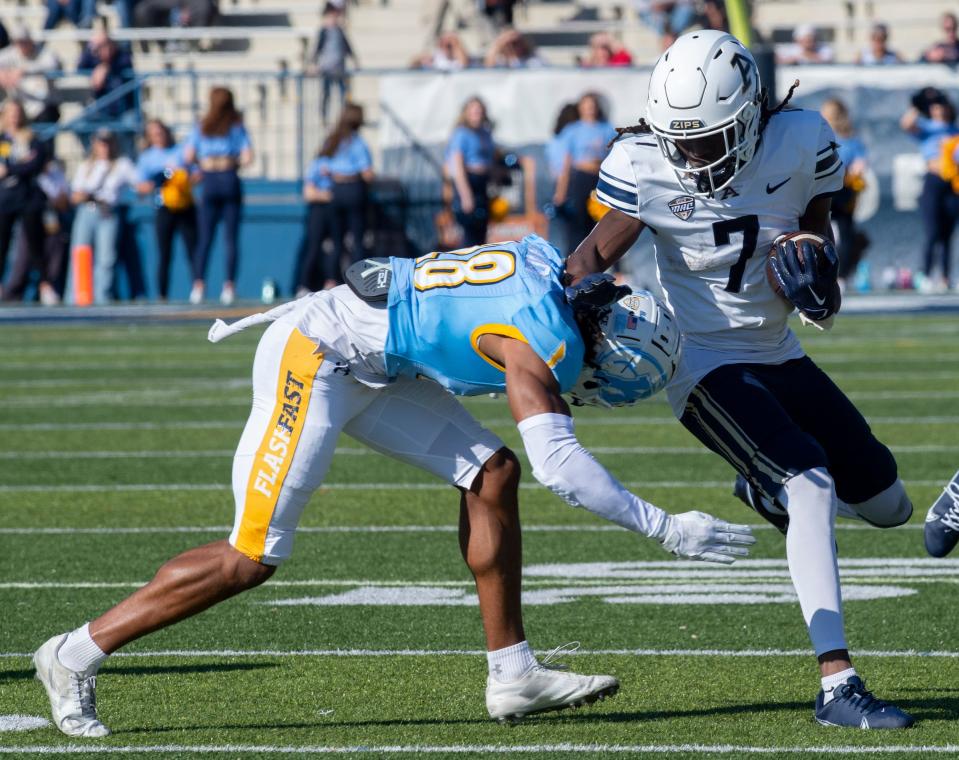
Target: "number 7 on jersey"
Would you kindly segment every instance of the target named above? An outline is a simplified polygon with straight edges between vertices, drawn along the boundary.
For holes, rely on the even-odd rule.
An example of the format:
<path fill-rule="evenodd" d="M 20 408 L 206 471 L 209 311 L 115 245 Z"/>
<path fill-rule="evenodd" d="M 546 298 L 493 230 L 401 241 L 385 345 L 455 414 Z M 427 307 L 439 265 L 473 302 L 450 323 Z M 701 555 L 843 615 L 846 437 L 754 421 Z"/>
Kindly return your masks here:
<path fill-rule="evenodd" d="M 754 255 L 758 240 L 760 227 L 758 215 L 748 215 L 742 217 L 716 222 L 712 225 L 714 234 L 714 243 L 718 246 L 731 244 L 731 233 L 741 232 L 743 236 L 742 246 L 740 256 L 730 269 L 729 278 L 725 288 L 726 292 L 739 293 L 747 261 Z"/>

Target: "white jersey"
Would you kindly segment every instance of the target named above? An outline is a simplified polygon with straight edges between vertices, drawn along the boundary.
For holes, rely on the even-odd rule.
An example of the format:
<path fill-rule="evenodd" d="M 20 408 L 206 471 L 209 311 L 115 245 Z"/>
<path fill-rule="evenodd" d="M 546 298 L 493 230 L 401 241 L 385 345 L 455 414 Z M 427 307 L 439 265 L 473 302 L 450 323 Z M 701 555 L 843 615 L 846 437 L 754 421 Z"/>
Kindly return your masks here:
<path fill-rule="evenodd" d="M 791 307 L 773 293 L 765 278 L 766 255 L 778 235 L 798 229 L 798 220 L 814 197 L 835 192 L 842 187 L 843 172 L 833 131 L 817 112 L 794 109 L 783 111 L 769 119 L 753 159 L 716 198 L 691 197 L 683 189 L 652 135 L 640 135 L 617 141 L 601 166 L 596 195 L 605 205 L 645 222 L 653 235 L 658 279 L 685 336 L 683 360 L 667 392 L 675 414 L 681 417 L 688 394 L 707 373 L 720 366 L 733 363 L 778 363 L 803 356 L 798 340 L 786 324 Z"/>

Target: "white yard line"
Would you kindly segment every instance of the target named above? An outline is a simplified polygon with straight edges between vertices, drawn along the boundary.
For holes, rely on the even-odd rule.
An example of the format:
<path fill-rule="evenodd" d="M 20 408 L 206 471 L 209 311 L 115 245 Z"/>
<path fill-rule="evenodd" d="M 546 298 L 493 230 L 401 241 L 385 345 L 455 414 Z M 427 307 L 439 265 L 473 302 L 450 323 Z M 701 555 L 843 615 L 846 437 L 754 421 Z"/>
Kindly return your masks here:
<path fill-rule="evenodd" d="M 780 755 L 785 754 L 808 755 L 827 754 L 842 755 L 959 754 L 959 745 L 891 745 L 883 746 L 833 745 L 778 747 L 723 744 L 596 744 L 553 743 L 518 745 L 500 744 L 450 745 L 358 745 L 336 746 L 306 745 L 243 745 L 239 744 L 207 745 L 174 744 L 160 745 L 118 745 L 110 746 L 94 744 L 64 745 L 33 745 L 17 747 L 0 747 L 0 754 L 46 755 L 59 754 L 229 754 L 328 755 L 361 754 L 380 756 L 395 754 L 413 755 L 458 754 L 538 755 L 559 753 L 599 755 L 620 754 L 645 754 L 668 755 L 672 754 L 745 755 Z"/>
<path fill-rule="evenodd" d="M 182 391 L 176 390 L 169 391 L 137 392 L 108 391 L 83 397 L 58 396 L 50 397 L 29 396 L 17 397 L 8 397 L 4 401 L 16 408 L 67 408 L 90 407 L 117 408 L 123 406 L 133 406 L 151 408 L 176 408 L 209 407 L 212 402 L 218 407 L 250 407 L 249 389 L 236 398 L 228 398 L 221 394 L 217 394 L 215 401 L 209 397 L 183 398 Z"/>
<path fill-rule="evenodd" d="M 9 451 L 0 451 L 0 460 L 90 459 L 175 459 L 218 458 L 233 457 L 234 449 L 178 450 L 158 450 L 127 450 L 27 451 L 23 450 Z M 611 455 L 655 455 L 712 456 L 713 452 L 703 447 L 641 446 L 590 446 L 589 451 L 594 454 Z M 898 454 L 959 453 L 959 445 L 918 445 L 890 446 L 891 450 Z M 345 456 L 382 456 L 379 452 L 366 448 L 338 447 L 335 454 Z M 520 450 L 519 455 L 523 456 L 524 452 Z"/>
<path fill-rule="evenodd" d="M 347 658 L 382 657 L 485 656 L 485 650 L 471 649 L 312 649 L 290 650 L 262 649 L 182 649 L 127 651 L 113 653 L 112 658 L 242 658 L 265 657 L 288 658 L 326 657 Z M 812 649 L 700 649 L 656 648 L 582 649 L 566 652 L 563 656 L 685 657 L 748 658 L 809 657 Z M 856 657 L 896 658 L 959 659 L 959 651 L 875 650 L 856 650 Z M 7 659 L 29 658 L 33 654 L 28 652 L 0 652 L 0 658 Z"/>
<path fill-rule="evenodd" d="M 8 380 L 0 379 L 0 388 L 28 389 L 32 391 L 49 388 L 55 389 L 66 388 L 76 385 L 88 385 L 95 386 L 94 390 L 102 390 L 103 387 L 115 385 L 128 388 L 132 390 L 142 388 L 142 383 L 133 378 L 120 378 L 109 376 L 89 378 L 34 378 L 27 380 Z M 191 377 L 175 378 L 165 378 L 162 382 L 162 389 L 175 388 L 180 391 L 190 388 L 206 388 L 219 389 L 224 387 L 233 388 L 252 387 L 251 377 L 247 374 L 242 376 L 215 378 L 195 378 Z M 949 378 L 955 378 L 956 374 L 950 374 Z M 897 379 L 902 380 L 901 375 Z"/>
<path fill-rule="evenodd" d="M 105 492 L 141 492 L 148 491 L 171 492 L 206 491 L 230 491 L 232 486 L 221 483 L 161 483 L 155 484 L 137 483 L 133 484 L 32 484 L 0 486 L 0 494 L 12 493 Z M 320 487 L 319 492 L 384 490 L 407 491 L 440 491 L 450 489 L 449 485 L 441 483 L 406 483 L 377 482 L 373 483 L 334 483 L 324 484 Z M 730 488 L 729 480 L 712 481 L 630 481 L 623 483 L 627 488 L 666 489 L 677 489 L 686 488 L 695 489 Z M 943 486 L 943 482 L 936 480 L 909 480 L 904 483 L 913 486 Z M 537 483 L 520 483 L 520 488 L 525 490 L 543 488 Z"/>
<path fill-rule="evenodd" d="M 124 527 L 0 527 L 0 535 L 115 535 L 150 534 L 230 533 L 233 526 L 146 526 Z M 458 527 L 451 525 L 355 525 L 351 526 L 297 526 L 297 534 L 349 534 L 410 533 L 458 533 Z M 573 524 L 547 525 L 523 524 L 522 528 L 524 532 L 563 533 L 604 533 L 611 532 L 622 533 L 627 529 L 614 525 L 583 525 Z M 857 522 L 842 522 L 835 525 L 836 530 L 876 532 L 875 527 Z M 748 525 L 754 531 L 775 530 L 774 526 L 768 523 Z M 923 524 L 915 523 L 897 527 L 896 530 L 923 530 Z"/>
<path fill-rule="evenodd" d="M 0 431 L 15 431 L 20 432 L 84 430 L 118 430 L 241 429 L 244 421 L 239 419 L 226 420 L 154 421 L 132 422 L 94 422 L 72 423 L 65 422 L 17 423 L 0 423 Z M 576 420 L 577 428 L 640 425 L 662 425 L 679 424 L 674 417 L 650 417 L 611 415 L 607 417 L 584 417 Z M 871 416 L 867 419 L 872 424 L 901 425 L 942 425 L 959 423 L 959 416 Z M 482 424 L 490 426 L 502 426 L 515 424 L 512 419 L 506 417 L 479 419 Z"/>
<path fill-rule="evenodd" d="M 0 747 L 0 754 L 45 755 L 64 754 L 229 754 L 241 756 L 249 754 L 320 755 L 361 754 L 380 756 L 395 754 L 414 755 L 445 754 L 488 754 L 511 755 L 516 754 L 537 755 L 561 753 L 598 755 L 621 754 L 653 754 L 662 755 L 679 754 L 740 755 L 825 754 L 846 755 L 959 754 L 959 744 L 945 745 L 890 745 L 884 746 L 830 745 L 781 747 L 723 744 L 588 744 L 564 743 L 513 745 L 508 744 L 404 745 L 357 745 L 335 746 L 309 745 L 258 745 L 236 744 L 212 745 L 171 744 L 159 745 L 104 745 L 88 744 L 33 745 L 14 747 Z"/>
<path fill-rule="evenodd" d="M 5 401 L 18 408 L 61 408 L 98 407 L 111 408 L 121 405 L 126 405 L 153 408 L 208 406 L 211 400 L 207 397 L 185 398 L 182 389 L 155 389 L 148 390 L 110 391 L 43 396 L 37 394 L 8 397 Z M 865 391 L 847 393 L 852 401 L 897 402 L 905 400 L 942 400 L 959 398 L 959 391 Z M 216 406 L 243 407 L 249 406 L 249 388 L 245 385 L 229 387 L 225 389 L 236 393 L 236 398 L 229 398 L 221 392 L 216 397 Z M 667 400 L 663 397 L 646 401 L 647 405 L 665 406 Z M 472 403 L 493 401 L 491 399 L 478 397 Z"/>

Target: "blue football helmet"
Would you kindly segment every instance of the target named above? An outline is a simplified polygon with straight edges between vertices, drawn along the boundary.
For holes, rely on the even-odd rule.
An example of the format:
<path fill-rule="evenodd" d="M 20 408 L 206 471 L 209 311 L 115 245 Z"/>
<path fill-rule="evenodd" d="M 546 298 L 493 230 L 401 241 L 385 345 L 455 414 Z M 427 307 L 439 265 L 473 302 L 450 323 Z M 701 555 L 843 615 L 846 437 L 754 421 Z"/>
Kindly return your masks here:
<path fill-rule="evenodd" d="M 650 397 L 662 390 L 674 375 L 681 355 L 681 333 L 675 318 L 668 307 L 647 291 L 637 291 L 615 301 L 600 315 L 597 336 L 576 385 L 569 393 L 574 406 L 588 405 L 614 407 L 629 405 Z"/>

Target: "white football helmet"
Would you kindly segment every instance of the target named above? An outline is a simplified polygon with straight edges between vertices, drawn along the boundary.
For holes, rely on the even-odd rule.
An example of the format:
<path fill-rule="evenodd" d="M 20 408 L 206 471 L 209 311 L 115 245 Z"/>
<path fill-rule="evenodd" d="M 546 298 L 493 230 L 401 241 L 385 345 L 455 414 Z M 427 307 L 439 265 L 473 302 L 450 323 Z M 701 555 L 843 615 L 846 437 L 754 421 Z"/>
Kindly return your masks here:
<path fill-rule="evenodd" d="M 692 195 L 710 196 L 726 186 L 752 159 L 758 144 L 762 94 L 758 68 L 750 52 L 731 34 L 713 30 L 703 30 L 684 34 L 659 58 L 651 74 L 646 114 L 646 119 L 666 159 L 672 166 L 683 189 Z"/>
<path fill-rule="evenodd" d="M 665 387 L 675 372 L 681 353 L 681 334 L 677 323 L 669 308 L 647 291 L 640 290 L 626 296 L 612 304 L 600 318 L 592 354 L 587 359 L 576 385 L 570 392 L 572 404 L 610 407 L 629 405 L 654 395 Z"/>

